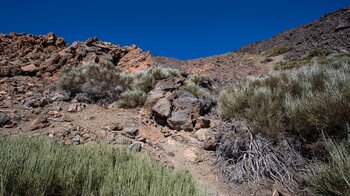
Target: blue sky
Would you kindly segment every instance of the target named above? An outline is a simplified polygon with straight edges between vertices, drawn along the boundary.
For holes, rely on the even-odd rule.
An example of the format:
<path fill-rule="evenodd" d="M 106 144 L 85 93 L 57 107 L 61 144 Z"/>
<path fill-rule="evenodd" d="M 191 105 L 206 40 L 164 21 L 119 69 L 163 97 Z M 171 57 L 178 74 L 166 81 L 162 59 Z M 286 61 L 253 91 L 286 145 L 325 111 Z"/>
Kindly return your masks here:
<path fill-rule="evenodd" d="M 53 31 L 58 35 L 63 37 L 70 43 L 76 40 L 84 41 L 90 37 L 98 37 L 102 40 L 122 45 L 135 44 L 145 50 L 151 50 L 153 54 L 172 57 L 180 59 L 190 59 L 224 53 L 235 50 L 246 44 L 266 39 L 282 31 L 302 25 L 312 21 L 327 13 L 350 5 L 350 0 L 247 0 L 243 1 L 225 0 L 150 0 L 146 1 L 134 0 L 113 1 L 101 0 L 95 1 L 71 0 L 49 1 L 39 0 L 15 1 L 5 0 L 1 2 L 0 23 L 0 33 L 19 32 L 37 34 L 46 34 Z"/>

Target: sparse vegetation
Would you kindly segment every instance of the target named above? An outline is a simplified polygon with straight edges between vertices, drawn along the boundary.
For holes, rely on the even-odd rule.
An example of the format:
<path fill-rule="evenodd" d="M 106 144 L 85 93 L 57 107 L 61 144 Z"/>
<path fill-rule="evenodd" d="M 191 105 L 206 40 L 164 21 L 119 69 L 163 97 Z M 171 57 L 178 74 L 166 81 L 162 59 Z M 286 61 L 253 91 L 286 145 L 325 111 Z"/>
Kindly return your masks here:
<path fill-rule="evenodd" d="M 265 58 L 265 59 L 260 62 L 264 64 L 274 61 L 273 60 L 273 59 L 269 57 Z"/>
<path fill-rule="evenodd" d="M 137 196 L 142 195 L 201 195 L 188 172 L 180 171 L 174 171 L 154 163 L 147 157 L 122 149 L 116 148 L 110 145 L 99 144 L 84 146 L 65 146 L 45 139 L 12 138 L 6 137 L 0 137 L 0 146 L 1 150 L 0 155 L 0 195 L 133 195 Z"/>
<path fill-rule="evenodd" d="M 281 55 L 286 53 L 294 49 L 294 47 L 290 46 L 288 47 L 286 47 L 274 48 L 264 53 L 265 56 L 269 57 L 273 57 Z"/>
<path fill-rule="evenodd" d="M 153 67 L 140 72 L 136 74 L 128 73 L 118 70 L 112 65 L 103 65 L 95 63 L 85 63 L 80 66 L 66 71 L 61 78 L 59 82 L 60 86 L 63 90 L 67 91 L 74 97 L 84 102 L 100 103 L 103 105 L 111 103 L 119 99 L 118 105 L 121 107 L 136 107 L 142 105 L 147 97 L 146 94 L 153 89 L 157 82 L 158 81 L 173 76 L 180 76 L 179 70 L 165 68 Z"/>
<path fill-rule="evenodd" d="M 240 83 L 233 88 L 229 88 L 222 92 L 219 98 L 219 111 L 222 116 L 226 118 L 243 118 L 248 120 L 252 125 L 256 132 L 261 132 L 274 138 L 287 132 L 293 133 L 305 137 L 316 137 L 320 131 L 317 130 L 322 130 L 331 135 L 344 136 L 346 131 L 344 125 L 350 122 L 350 107 L 349 103 L 350 97 L 350 57 L 341 55 L 330 55 L 323 61 L 313 61 L 312 65 L 304 67 L 299 70 L 277 72 L 271 75 L 258 78 L 250 78 Z"/>
<path fill-rule="evenodd" d="M 289 69 L 302 67 L 303 65 L 310 64 L 312 60 L 316 59 L 318 61 L 322 61 L 322 59 L 327 59 L 325 58 L 333 53 L 329 50 L 323 49 L 315 49 L 313 50 L 312 50 L 303 57 L 301 58 L 297 58 L 289 59 L 285 61 L 282 61 L 277 63 L 274 69 L 277 70 L 287 70 Z"/>
<path fill-rule="evenodd" d="M 101 65 L 93 62 L 89 63 L 84 62 L 81 66 L 77 67 L 71 69 L 66 71 L 61 78 L 59 82 L 60 87 L 64 90 L 70 93 L 73 98 L 80 93 L 80 97 L 84 97 L 84 101 L 92 102 L 96 102 L 100 101 L 105 102 L 111 102 L 116 99 L 120 91 L 118 87 L 121 83 L 119 80 L 118 74 L 115 69 L 113 65 L 107 64 Z"/>
<path fill-rule="evenodd" d="M 153 89 L 158 81 L 164 79 L 174 76 L 180 77 L 180 72 L 176 69 L 153 67 L 154 68 L 147 69 L 140 72 L 136 74 L 129 74 L 132 79 L 130 83 L 128 85 L 130 90 L 139 90 L 143 91 L 147 93 Z"/>
<path fill-rule="evenodd" d="M 208 94 L 210 89 L 212 88 L 212 81 L 209 77 L 194 75 L 192 75 L 188 77 L 185 82 L 185 90 L 189 91 L 190 92 L 194 95 L 198 97 L 201 97 Z"/>
<path fill-rule="evenodd" d="M 349 140 L 345 142 L 339 143 L 334 142 L 333 140 L 328 140 L 328 146 L 329 158 L 328 162 L 315 161 L 315 162 L 311 164 L 309 173 L 307 173 L 307 181 L 313 190 L 317 195 L 325 195 L 323 196 L 334 195 L 341 196 L 345 195 L 349 195 L 350 191 L 350 147 Z"/>
<path fill-rule="evenodd" d="M 124 92 L 121 94 L 117 103 L 119 107 L 124 108 L 132 108 L 143 105 L 146 100 L 147 96 L 147 95 L 144 91 L 138 90 L 129 90 L 125 92 Z"/>

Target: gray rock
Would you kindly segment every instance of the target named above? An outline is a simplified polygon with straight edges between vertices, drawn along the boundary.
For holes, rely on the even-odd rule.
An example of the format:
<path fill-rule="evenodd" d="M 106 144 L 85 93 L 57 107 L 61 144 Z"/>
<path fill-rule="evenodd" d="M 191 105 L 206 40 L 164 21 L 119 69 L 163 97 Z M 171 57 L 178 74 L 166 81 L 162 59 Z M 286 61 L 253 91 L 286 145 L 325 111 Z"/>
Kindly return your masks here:
<path fill-rule="evenodd" d="M 184 79 L 177 77 L 171 77 L 166 79 L 165 79 L 157 83 L 155 88 L 156 90 L 167 91 L 173 91 L 180 88 L 183 85 Z"/>
<path fill-rule="evenodd" d="M 196 110 L 199 110 L 200 103 L 197 98 L 193 96 L 193 95 L 187 92 L 181 91 L 176 91 L 178 92 L 174 92 L 170 99 L 174 99 L 173 104 L 173 110 L 171 114 L 171 116 L 167 121 L 170 128 L 178 130 L 192 131 L 193 129 L 193 121 L 199 116 L 199 112 Z"/>
<path fill-rule="evenodd" d="M 128 127 L 124 128 L 122 135 L 124 135 L 124 136 L 132 139 L 136 139 L 135 138 L 138 134 L 139 130 L 137 128 L 131 127 Z"/>
<path fill-rule="evenodd" d="M 195 128 L 198 129 L 204 128 L 208 128 L 210 127 L 210 123 L 211 123 L 210 119 L 206 117 L 199 117 L 198 119 L 197 117 Z"/>
<path fill-rule="evenodd" d="M 70 104 L 67 110 L 69 112 L 75 112 L 77 110 L 78 106 L 76 103 L 72 103 L 74 104 Z"/>
<path fill-rule="evenodd" d="M 51 97 L 52 102 L 53 101 L 68 101 L 69 99 L 69 95 L 66 94 L 56 93 Z"/>
<path fill-rule="evenodd" d="M 78 133 L 72 140 L 73 144 L 80 144 L 81 143 L 81 139 L 82 139 L 80 135 Z"/>
<path fill-rule="evenodd" d="M 156 104 L 159 99 L 164 97 L 164 92 L 160 91 L 152 91 L 148 94 L 147 99 L 144 105 L 147 107 L 151 107 L 155 104 Z"/>
<path fill-rule="evenodd" d="M 156 116 L 163 118 L 166 118 L 170 116 L 171 112 L 171 104 L 169 100 L 165 98 L 162 98 L 157 101 L 157 103 L 152 107 L 152 111 L 156 114 Z"/>
<path fill-rule="evenodd" d="M 139 143 L 132 143 L 134 144 L 130 144 L 128 147 L 129 149 L 136 152 L 140 152 L 141 150 L 141 144 Z"/>
<path fill-rule="evenodd" d="M 210 151 L 215 151 L 218 145 L 218 144 L 217 140 L 213 137 L 210 137 L 206 139 L 203 144 L 204 149 Z"/>
<path fill-rule="evenodd" d="M 190 131 L 193 129 L 193 125 L 191 119 L 189 111 L 180 110 L 182 111 L 178 111 L 172 112 L 172 113 L 171 117 L 167 120 L 169 127 L 176 130 L 181 130 Z"/>
<path fill-rule="evenodd" d="M 47 97 L 43 97 L 45 98 L 33 99 L 28 102 L 28 106 L 33 108 L 44 107 L 50 103 L 50 99 Z"/>
<path fill-rule="evenodd" d="M 10 116 L 9 118 L 6 114 L 3 113 L 0 113 L 0 127 L 2 127 L 7 124 L 10 120 Z"/>

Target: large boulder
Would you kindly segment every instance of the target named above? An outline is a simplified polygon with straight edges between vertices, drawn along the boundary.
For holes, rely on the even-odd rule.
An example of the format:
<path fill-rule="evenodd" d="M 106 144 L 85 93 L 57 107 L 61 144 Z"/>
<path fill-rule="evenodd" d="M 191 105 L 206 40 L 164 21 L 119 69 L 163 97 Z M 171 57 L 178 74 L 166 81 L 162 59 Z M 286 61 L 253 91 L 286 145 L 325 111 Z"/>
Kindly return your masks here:
<path fill-rule="evenodd" d="M 210 120 L 206 118 L 199 118 L 209 113 L 214 103 L 210 98 L 199 98 L 184 89 L 184 78 L 178 77 L 173 77 L 161 81 L 157 83 L 156 87 L 150 92 L 146 102 L 145 106 L 149 112 L 145 112 L 152 117 L 159 124 L 163 126 L 167 126 L 171 129 L 180 131 L 181 130 L 190 131 L 194 130 L 196 124 L 201 128 L 208 127 L 208 121 L 210 124 Z"/>
<path fill-rule="evenodd" d="M 170 98 L 171 99 L 173 100 L 173 109 L 171 115 L 171 117 L 167 120 L 169 127 L 173 129 L 178 130 L 192 131 L 193 129 L 193 125 L 196 119 L 196 117 L 199 117 L 200 102 L 199 99 L 190 93 L 185 91 L 175 91 Z"/>
<path fill-rule="evenodd" d="M 162 118 L 168 118 L 170 116 L 171 112 L 171 102 L 166 98 L 160 98 L 152 108 L 152 111 L 157 115 Z"/>

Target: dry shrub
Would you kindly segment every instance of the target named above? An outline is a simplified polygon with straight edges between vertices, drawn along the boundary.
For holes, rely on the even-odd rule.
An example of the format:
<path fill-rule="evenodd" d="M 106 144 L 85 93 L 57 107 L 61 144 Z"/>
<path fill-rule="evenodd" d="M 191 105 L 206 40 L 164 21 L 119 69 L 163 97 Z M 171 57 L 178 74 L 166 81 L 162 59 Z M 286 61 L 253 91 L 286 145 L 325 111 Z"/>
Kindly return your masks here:
<path fill-rule="evenodd" d="M 350 147 L 349 140 L 341 143 L 337 143 L 332 140 L 328 140 L 328 146 L 329 158 L 328 162 L 315 161 L 310 165 L 310 169 L 307 175 L 307 182 L 309 185 L 317 195 L 326 195 L 324 196 L 333 195 L 341 196 L 345 195 L 349 195 L 350 191 Z"/>
<path fill-rule="evenodd" d="M 82 101 L 89 102 L 113 102 L 117 97 L 120 92 L 121 84 L 118 77 L 118 74 L 113 65 L 107 64 L 102 65 L 95 63 L 91 62 L 91 63 L 84 62 L 81 66 L 67 70 L 60 79 L 59 84 L 62 89 L 70 93 L 72 98 L 78 95 L 80 95 L 77 97 L 82 99 Z"/>
<path fill-rule="evenodd" d="M 153 89 L 158 81 L 161 80 L 174 76 L 176 77 L 180 77 L 181 75 L 179 71 L 175 69 L 168 68 L 152 67 L 154 68 L 147 69 L 138 73 L 134 75 L 133 76 L 133 80 L 129 85 L 130 89 L 135 90 L 139 90 L 143 91 L 147 93 Z"/>
<path fill-rule="evenodd" d="M 106 105 L 118 100 L 121 107 L 135 107 L 143 104 L 147 93 L 152 90 L 158 81 L 173 76 L 180 76 L 179 70 L 165 68 L 153 67 L 140 72 L 136 74 L 127 73 L 116 69 L 113 65 L 107 64 L 99 64 L 92 62 L 85 62 L 80 66 L 67 70 L 60 79 L 59 84 L 62 89 L 70 93 L 71 97 L 83 102 L 93 103 L 97 103 L 101 105 Z"/>
<path fill-rule="evenodd" d="M 222 133 L 221 140 L 217 153 L 218 158 L 217 161 L 221 167 L 224 174 L 229 182 L 240 183 L 249 182 L 259 184 L 265 182 L 275 183 L 291 191 L 299 191 L 300 189 L 298 183 L 301 179 L 296 174 L 303 166 L 305 162 L 301 155 L 291 147 L 290 143 L 285 139 L 277 145 L 269 139 L 259 134 L 252 135 L 250 127 L 243 121 L 235 121 L 231 123 L 226 122 L 218 131 Z"/>
<path fill-rule="evenodd" d="M 146 100 L 147 96 L 147 95 L 144 91 L 138 90 L 128 90 L 120 95 L 120 97 L 117 103 L 118 106 L 124 108 L 134 108 L 140 106 L 142 106 Z"/>
<path fill-rule="evenodd" d="M 295 134 L 305 138 L 317 137 L 319 130 L 323 130 L 326 134 L 342 137 L 346 133 L 344 125 L 350 122 L 350 68 L 349 64 L 350 60 L 349 56 L 332 55 L 322 62 L 315 59 L 310 66 L 306 66 L 298 70 L 294 70 L 278 72 L 259 78 L 250 78 L 240 83 L 234 87 L 224 90 L 219 97 L 219 113 L 225 118 L 243 118 L 248 120 L 252 125 L 255 132 L 261 132 L 266 135 L 274 138 L 287 132 Z"/>
<path fill-rule="evenodd" d="M 209 94 L 209 92 L 212 88 L 212 80 L 208 77 L 196 75 L 190 75 L 185 81 L 185 90 L 189 91 L 190 92 L 194 95 L 198 97 L 202 97 Z"/>

